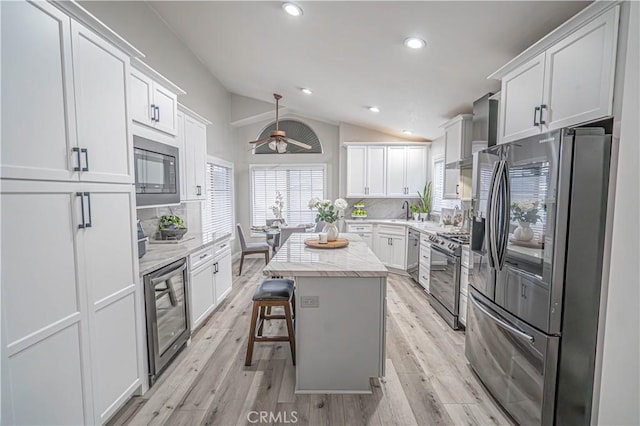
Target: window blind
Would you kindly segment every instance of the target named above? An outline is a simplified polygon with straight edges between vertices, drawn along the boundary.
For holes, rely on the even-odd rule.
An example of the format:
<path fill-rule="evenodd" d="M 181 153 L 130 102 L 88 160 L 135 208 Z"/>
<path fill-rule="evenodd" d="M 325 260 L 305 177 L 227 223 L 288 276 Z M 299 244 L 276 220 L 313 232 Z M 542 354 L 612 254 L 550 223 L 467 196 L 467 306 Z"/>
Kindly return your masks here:
<path fill-rule="evenodd" d="M 531 228 L 534 232 L 534 239 L 538 240 L 542 237 L 546 226 L 546 201 L 548 197 L 549 165 L 548 161 L 543 163 L 532 164 L 525 167 L 513 167 L 509 169 L 511 203 L 527 201 L 539 203 L 538 210 L 539 219 L 536 224 L 532 224 Z M 511 217 L 512 229 L 519 224 L 512 219 L 513 215 L 511 212 Z"/>
<path fill-rule="evenodd" d="M 308 208 L 309 200 L 314 197 L 325 199 L 325 165 L 298 166 L 292 165 L 290 166 L 255 166 L 251 168 L 252 210 L 251 224 L 255 226 L 262 226 L 266 224 L 266 220 L 275 218 L 271 207 L 275 204 L 277 192 L 283 195 L 284 204 L 283 218 L 289 226 L 315 222 L 316 211 Z"/>
<path fill-rule="evenodd" d="M 207 163 L 206 184 L 207 194 L 204 206 L 204 211 L 202 224 L 203 232 L 203 238 L 205 242 L 210 241 L 214 232 L 217 238 L 228 235 L 233 235 L 234 218 L 233 217 L 233 168 L 209 162 Z"/>
<path fill-rule="evenodd" d="M 432 200 L 432 211 L 438 213 L 444 208 L 453 208 L 460 205 L 457 200 L 449 200 L 443 198 L 444 192 L 444 180 L 445 168 L 444 159 L 434 161 L 433 167 Z"/>

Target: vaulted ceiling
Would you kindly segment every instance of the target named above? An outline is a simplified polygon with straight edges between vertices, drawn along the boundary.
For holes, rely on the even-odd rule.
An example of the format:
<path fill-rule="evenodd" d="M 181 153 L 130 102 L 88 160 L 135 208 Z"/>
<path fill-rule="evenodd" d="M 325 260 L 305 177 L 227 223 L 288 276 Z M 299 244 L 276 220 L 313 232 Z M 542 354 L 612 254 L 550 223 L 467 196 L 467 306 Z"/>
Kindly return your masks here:
<path fill-rule="evenodd" d="M 442 133 L 438 126 L 456 114 L 471 112 L 471 103 L 486 93 L 499 90 L 499 82 L 485 79 L 488 75 L 586 6 L 590 2 L 578 1 L 391 1 L 387 2 L 369 1 L 339 2 L 327 1 L 298 2 L 305 14 L 296 18 L 283 13 L 281 2 L 207 1 L 162 1 L 149 3 L 173 31 L 182 39 L 230 92 L 270 102 L 275 91 L 284 95 L 282 105 L 305 114 L 337 122 L 343 121 L 398 135 L 405 129 L 412 130 L 415 136 L 430 139 L 437 137 Z M 427 41 L 426 49 L 413 50 L 403 46 L 403 39 L 415 35 Z M 302 87 L 313 89 L 312 96 L 299 92 Z M 380 108 L 380 113 L 372 113 L 366 108 L 373 105 Z"/>

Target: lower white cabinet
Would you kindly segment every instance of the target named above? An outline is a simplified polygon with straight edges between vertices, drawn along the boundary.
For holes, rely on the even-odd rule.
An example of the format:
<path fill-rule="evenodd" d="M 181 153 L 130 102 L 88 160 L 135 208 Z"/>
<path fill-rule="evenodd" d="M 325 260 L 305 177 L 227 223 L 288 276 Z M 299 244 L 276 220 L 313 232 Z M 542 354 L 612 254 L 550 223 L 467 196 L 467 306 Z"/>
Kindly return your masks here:
<path fill-rule="evenodd" d="M 431 245 L 425 241 L 425 233 L 421 237 L 419 265 L 419 284 L 429 293 L 430 275 L 430 267 L 431 251 L 430 249 Z"/>
<path fill-rule="evenodd" d="M 3 319 L 2 342 L 2 403 L 3 423 L 12 424 L 102 424 L 126 401 L 141 383 L 140 338 L 141 334 L 140 289 L 138 281 L 137 244 L 135 240 L 135 195 L 131 185 L 117 185 L 3 180 L 1 196 L 2 210 L 2 305 Z"/>
<path fill-rule="evenodd" d="M 380 260 L 385 266 L 401 270 L 406 270 L 406 228 L 403 226 L 377 225 L 374 235 L 374 252 Z"/>
<path fill-rule="evenodd" d="M 365 242 L 369 248 L 373 250 L 373 225 L 366 223 L 351 223 L 347 225 L 347 233 L 354 233 L 358 235 Z"/>
<path fill-rule="evenodd" d="M 190 306 L 191 330 L 197 328 L 226 297 L 232 289 L 232 263 L 230 245 L 228 240 L 221 242 L 217 242 L 214 247 L 208 247 L 190 255 Z"/>

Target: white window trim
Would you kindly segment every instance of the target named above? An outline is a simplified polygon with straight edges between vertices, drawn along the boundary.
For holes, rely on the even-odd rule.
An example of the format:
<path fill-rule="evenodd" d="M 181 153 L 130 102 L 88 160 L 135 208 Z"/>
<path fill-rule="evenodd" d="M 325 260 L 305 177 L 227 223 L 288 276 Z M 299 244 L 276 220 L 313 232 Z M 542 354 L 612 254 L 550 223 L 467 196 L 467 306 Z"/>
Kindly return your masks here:
<path fill-rule="evenodd" d="M 232 227 L 230 239 L 231 242 L 235 241 L 236 237 L 236 232 L 235 230 L 236 226 L 235 207 L 235 178 L 234 163 L 228 161 L 214 156 L 208 155 L 207 158 L 207 162 L 218 166 L 230 168 L 231 170 L 231 195 Z"/>
<path fill-rule="evenodd" d="M 327 194 L 328 190 L 327 185 L 327 170 L 328 168 L 327 163 L 287 163 L 285 164 L 249 164 L 249 170 L 250 202 L 249 209 L 249 227 L 251 225 L 253 210 L 253 205 L 254 195 L 252 178 L 254 169 L 282 169 L 312 167 L 322 167 L 323 171 L 323 178 L 324 198 L 327 198 Z M 260 233 L 251 232 L 251 237 L 264 237 L 264 234 Z"/>

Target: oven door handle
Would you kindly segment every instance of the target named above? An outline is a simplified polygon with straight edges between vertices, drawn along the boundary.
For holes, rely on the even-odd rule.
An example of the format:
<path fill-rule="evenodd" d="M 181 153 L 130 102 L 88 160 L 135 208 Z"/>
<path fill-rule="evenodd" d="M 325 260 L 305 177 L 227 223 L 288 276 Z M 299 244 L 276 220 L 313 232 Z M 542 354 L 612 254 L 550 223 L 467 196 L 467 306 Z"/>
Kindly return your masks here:
<path fill-rule="evenodd" d="M 163 282 L 178 274 L 183 272 L 187 267 L 187 263 L 185 263 L 177 269 L 175 269 L 170 272 L 159 277 L 153 278 L 151 278 L 150 283 L 151 281 L 151 285 L 155 285 L 159 283 Z"/>
<path fill-rule="evenodd" d="M 436 251 L 436 252 L 445 256 L 450 259 L 453 259 L 455 262 L 456 256 L 446 252 L 438 247 L 439 246 L 431 245 L 431 250 Z"/>
<path fill-rule="evenodd" d="M 497 325 L 513 334 L 521 339 L 526 341 L 531 344 L 535 343 L 534 342 L 534 337 L 528 334 L 509 324 L 505 321 L 501 319 L 494 315 L 490 312 L 474 297 L 472 293 L 468 293 L 470 294 L 470 298 L 474 306 L 478 308 L 483 314 L 493 320 Z"/>

